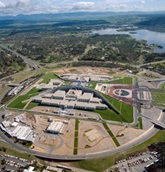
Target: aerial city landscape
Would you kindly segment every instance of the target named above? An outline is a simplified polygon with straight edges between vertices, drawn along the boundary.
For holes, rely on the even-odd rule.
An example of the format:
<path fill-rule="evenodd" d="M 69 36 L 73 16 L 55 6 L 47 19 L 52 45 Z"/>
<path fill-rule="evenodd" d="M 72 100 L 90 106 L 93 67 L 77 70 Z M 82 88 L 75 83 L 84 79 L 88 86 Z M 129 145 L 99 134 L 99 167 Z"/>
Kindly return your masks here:
<path fill-rule="evenodd" d="M 65 0 L 61 2 L 53 0 L 46 3 L 35 0 L 0 0 L 0 171 L 7 172 L 63 172 L 67 171 L 82 172 L 165 172 L 165 166 L 165 12 L 163 0 L 141 1 L 116 0 L 88 1 Z"/>

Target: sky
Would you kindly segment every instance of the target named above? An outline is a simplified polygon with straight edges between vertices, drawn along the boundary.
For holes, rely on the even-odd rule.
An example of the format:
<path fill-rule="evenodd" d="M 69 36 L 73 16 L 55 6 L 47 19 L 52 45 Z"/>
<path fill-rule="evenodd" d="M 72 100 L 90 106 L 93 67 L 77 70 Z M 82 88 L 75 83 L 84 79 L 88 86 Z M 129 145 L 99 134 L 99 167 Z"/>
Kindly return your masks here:
<path fill-rule="evenodd" d="M 29 14 L 44 13 L 49 13 L 70 12 L 82 12 L 86 11 L 93 12 L 98 11 L 102 12 L 109 11 L 118 11 L 116 12 L 123 11 L 165 11 L 165 0 L 0 0 L 0 16 L 7 15 Z"/>

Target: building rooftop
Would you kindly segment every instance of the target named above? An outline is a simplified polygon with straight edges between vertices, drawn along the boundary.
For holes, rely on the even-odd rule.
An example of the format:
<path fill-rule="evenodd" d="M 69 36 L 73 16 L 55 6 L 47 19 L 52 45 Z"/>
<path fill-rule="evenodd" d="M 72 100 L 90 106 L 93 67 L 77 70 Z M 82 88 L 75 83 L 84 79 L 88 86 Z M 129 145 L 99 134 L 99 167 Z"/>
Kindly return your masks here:
<path fill-rule="evenodd" d="M 60 121 L 54 121 L 52 122 L 51 122 L 47 129 L 47 131 L 55 132 L 60 133 L 64 125 L 64 123 Z"/>
<path fill-rule="evenodd" d="M 66 93 L 66 92 L 62 90 L 58 90 L 52 95 L 55 97 L 64 97 Z"/>

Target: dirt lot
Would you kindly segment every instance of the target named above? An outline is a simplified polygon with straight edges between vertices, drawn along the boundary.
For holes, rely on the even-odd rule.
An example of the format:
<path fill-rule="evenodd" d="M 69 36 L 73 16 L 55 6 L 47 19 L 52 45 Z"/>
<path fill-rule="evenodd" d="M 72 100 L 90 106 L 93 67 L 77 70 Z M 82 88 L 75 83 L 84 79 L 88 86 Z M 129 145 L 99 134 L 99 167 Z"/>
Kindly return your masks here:
<path fill-rule="evenodd" d="M 101 151 L 108 150 L 112 149 L 116 147 L 114 143 L 104 128 L 102 124 L 93 122 L 84 121 L 80 121 L 79 126 L 79 147 L 78 154 L 87 154 Z M 97 131 L 99 134 L 96 140 L 92 141 L 87 137 L 86 138 L 85 133 L 90 131 L 94 129 L 97 130 Z"/>
<path fill-rule="evenodd" d="M 108 124 L 109 127 L 112 132 L 113 132 L 114 136 L 118 136 L 116 137 L 120 144 L 121 145 L 122 145 L 129 142 L 130 141 L 134 139 L 145 132 L 144 130 L 139 129 L 129 128 L 129 127 L 127 128 L 123 126 L 112 125 Z"/>
<path fill-rule="evenodd" d="M 101 75 L 102 74 L 104 75 L 109 74 L 110 70 L 109 69 L 97 68 L 93 68 L 89 67 L 91 68 L 85 67 L 80 67 L 76 68 L 64 68 L 56 70 L 53 71 L 53 72 L 62 74 L 65 73 L 76 73 L 80 74 L 84 73 L 82 74 L 86 73 L 97 74 Z M 115 69 L 114 70 L 115 72 Z"/>
<path fill-rule="evenodd" d="M 25 119 L 26 125 L 31 127 L 31 128 L 36 134 L 36 138 L 34 143 L 31 148 L 41 152 L 52 153 L 50 154 L 69 155 L 73 155 L 74 146 L 75 124 L 75 119 L 71 119 L 54 116 L 42 115 L 35 115 L 31 113 L 24 113 Z M 79 120 L 78 146 L 78 154 L 87 154 L 99 152 L 113 149 L 116 147 L 113 141 L 101 123 L 99 123 L 92 121 Z M 142 134 L 145 130 L 136 129 L 123 126 L 108 124 L 110 129 L 121 145 L 127 143 Z M 52 134 L 45 132 L 47 128 L 50 124 L 49 120 L 56 120 L 65 121 L 61 133 L 63 134 Z M 9 117 L 11 122 L 14 121 L 14 117 L 20 114 L 15 112 Z M 21 122 L 20 125 L 25 125 Z"/>

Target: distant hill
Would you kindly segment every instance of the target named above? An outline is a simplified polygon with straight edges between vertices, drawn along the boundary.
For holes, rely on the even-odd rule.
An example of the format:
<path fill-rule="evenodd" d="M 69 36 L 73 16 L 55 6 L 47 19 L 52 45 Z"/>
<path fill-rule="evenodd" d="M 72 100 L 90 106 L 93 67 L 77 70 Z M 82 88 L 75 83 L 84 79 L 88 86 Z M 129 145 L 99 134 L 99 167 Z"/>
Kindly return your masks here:
<path fill-rule="evenodd" d="M 122 15 L 131 15 L 146 14 L 150 14 L 151 12 L 147 13 L 145 12 L 138 12 L 135 11 L 131 12 L 81 12 L 65 13 L 47 14 L 36 14 L 26 15 L 22 14 L 15 16 L 0 16 L 0 20 L 21 20 L 38 21 L 60 21 L 62 18 L 62 20 L 83 19 L 87 19 L 89 20 L 97 18 L 104 19 L 102 18 L 108 17 Z M 165 15 L 165 12 L 152 12 L 153 13 L 164 13 Z"/>
<path fill-rule="evenodd" d="M 165 28 L 165 14 L 161 14 L 163 15 L 153 15 L 147 16 L 145 21 L 142 21 L 138 23 L 135 24 L 140 27 L 155 28 L 160 28 L 158 29 L 163 28 L 161 29 Z"/>

